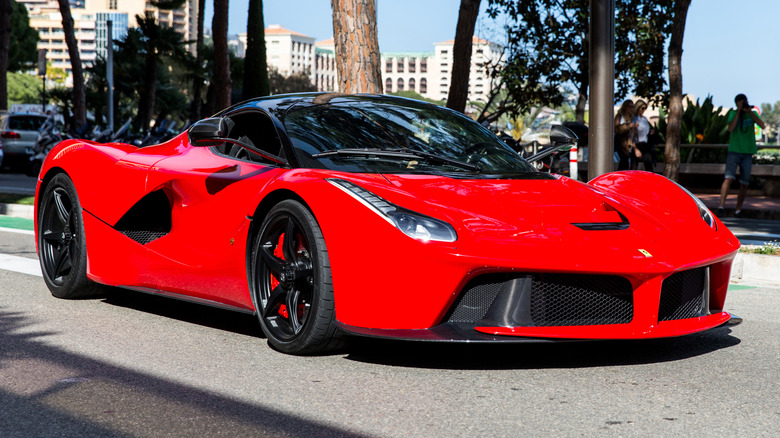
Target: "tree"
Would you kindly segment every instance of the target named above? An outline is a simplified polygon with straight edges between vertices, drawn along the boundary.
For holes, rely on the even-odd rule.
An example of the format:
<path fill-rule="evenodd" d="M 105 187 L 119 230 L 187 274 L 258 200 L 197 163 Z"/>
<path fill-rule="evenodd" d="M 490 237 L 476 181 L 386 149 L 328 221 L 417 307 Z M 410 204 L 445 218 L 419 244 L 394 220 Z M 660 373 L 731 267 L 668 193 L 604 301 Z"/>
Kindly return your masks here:
<path fill-rule="evenodd" d="M 9 48 L 8 71 L 21 71 L 30 68 L 36 64 L 38 56 L 37 45 L 39 39 L 37 31 L 29 26 L 29 18 L 26 7 L 21 3 L 11 0 L 13 10 L 12 14 L 13 18 L 10 30 L 12 43 Z"/>
<path fill-rule="evenodd" d="M 456 111 L 464 112 L 468 95 L 469 75 L 471 67 L 471 61 L 473 37 L 481 0 L 461 0 L 454 44 L 453 53 L 453 61 L 451 81 L 447 101 L 447 107 Z"/>
<path fill-rule="evenodd" d="M 190 107 L 190 117 L 192 121 L 201 119 L 202 91 L 204 79 L 203 66 L 204 58 L 203 54 L 204 46 L 204 26 L 205 0 L 198 0 L 197 34 L 196 39 L 196 55 L 192 71 L 193 79 L 193 95 Z"/>
<path fill-rule="evenodd" d="M 212 23 L 212 27 L 214 47 L 214 75 L 213 79 L 214 89 L 214 103 L 217 110 L 225 109 L 231 105 L 231 90 L 232 88 L 230 70 L 230 65 L 227 36 L 228 28 L 228 12 L 229 0 L 214 0 L 214 13 Z"/>
<path fill-rule="evenodd" d="M 332 0 L 334 36 L 337 72 L 339 79 L 339 90 L 344 93 L 367 93 L 382 94 L 383 87 L 381 78 L 379 48 L 377 30 L 375 0 Z"/>
<path fill-rule="evenodd" d="M 269 71 L 270 94 L 279 94 L 299 92 L 312 92 L 317 90 L 307 75 L 299 73 L 286 77 L 279 73 L 277 69 L 273 68 Z"/>
<path fill-rule="evenodd" d="M 141 90 L 138 116 L 140 128 L 144 131 L 148 129 L 154 113 L 158 83 L 158 67 L 161 57 L 165 56 L 180 60 L 184 58 L 184 42 L 182 35 L 169 26 L 160 26 L 152 14 L 148 12 L 145 18 L 136 15 L 138 26 L 142 34 L 144 66 L 144 81 Z"/>
<path fill-rule="evenodd" d="M 74 30 L 74 22 L 71 13 L 69 0 L 58 0 L 60 10 L 62 18 L 63 31 L 65 38 L 71 64 L 71 69 L 73 80 L 73 115 L 75 128 L 79 128 L 86 123 L 86 98 L 83 71 L 77 42 Z"/>
<path fill-rule="evenodd" d="M 668 53 L 670 95 L 669 100 L 669 116 L 667 122 L 664 175 L 668 178 L 677 181 L 679 174 L 680 156 L 681 124 L 683 112 L 682 105 L 682 72 L 681 67 L 682 47 L 687 13 L 691 0 L 674 0 L 674 4 L 671 18 L 672 22 Z"/>
<path fill-rule="evenodd" d="M 12 12 L 11 0 L 0 0 L 0 110 L 6 110 L 8 107 L 8 98 L 7 77 L 10 43 L 10 35 Z"/>
<path fill-rule="evenodd" d="M 589 0 L 489 0 L 488 14 L 494 18 L 501 14 L 511 18 L 507 25 L 508 49 L 507 61 L 498 73 L 514 105 L 514 111 L 525 111 L 529 108 L 541 105 L 557 107 L 563 103 L 565 87 L 573 87 L 578 95 L 575 116 L 577 121 L 583 122 L 589 90 Z M 616 78 L 618 85 L 615 100 L 620 100 L 632 90 L 637 94 L 652 97 L 663 91 L 663 62 L 657 62 L 663 59 L 664 39 L 667 18 L 665 4 L 668 0 L 616 0 Z"/>
<path fill-rule="evenodd" d="M 249 0 L 249 6 L 247 26 L 247 45 L 244 63 L 244 73 L 242 98 L 246 100 L 254 97 L 270 95 L 269 75 L 266 57 L 266 49 L 264 33 L 264 29 L 263 4 L 262 0 Z"/>

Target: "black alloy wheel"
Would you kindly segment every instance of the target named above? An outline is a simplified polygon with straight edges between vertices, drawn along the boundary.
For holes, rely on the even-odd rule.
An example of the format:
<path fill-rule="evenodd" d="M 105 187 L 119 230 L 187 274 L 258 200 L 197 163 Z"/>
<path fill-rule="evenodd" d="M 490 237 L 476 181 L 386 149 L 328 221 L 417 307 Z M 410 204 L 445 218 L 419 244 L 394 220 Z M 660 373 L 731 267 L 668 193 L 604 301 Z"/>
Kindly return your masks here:
<path fill-rule="evenodd" d="M 101 286 L 90 281 L 86 274 L 86 247 L 82 211 L 74 185 L 67 175 L 59 174 L 49 182 L 42 197 L 38 219 L 38 246 L 40 263 L 44 280 L 53 295 L 60 298 L 78 298 L 98 295 L 103 292 Z"/>
<path fill-rule="evenodd" d="M 265 219 L 254 244 L 251 263 L 253 296 L 263 330 L 273 348 L 289 354 L 309 354 L 330 351 L 341 345 L 342 336 L 335 325 L 335 309 L 331 276 L 327 252 L 321 230 L 311 212 L 299 202 L 288 200 L 280 203 L 273 208 Z"/>

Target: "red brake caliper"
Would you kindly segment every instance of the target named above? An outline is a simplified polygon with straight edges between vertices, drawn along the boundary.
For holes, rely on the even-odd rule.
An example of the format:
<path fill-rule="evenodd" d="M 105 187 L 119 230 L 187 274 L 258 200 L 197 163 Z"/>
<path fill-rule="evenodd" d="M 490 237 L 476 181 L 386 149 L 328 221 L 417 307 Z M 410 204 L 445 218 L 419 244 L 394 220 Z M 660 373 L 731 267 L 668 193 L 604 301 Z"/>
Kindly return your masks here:
<path fill-rule="evenodd" d="M 284 239 L 285 235 L 283 233 L 279 238 L 278 244 L 274 249 L 274 255 L 284 261 L 283 247 Z M 285 318 L 288 318 L 288 314 L 287 309 L 285 304 L 281 304 L 278 313 Z M 271 290 L 273 291 L 279 284 L 278 279 L 271 273 Z"/>

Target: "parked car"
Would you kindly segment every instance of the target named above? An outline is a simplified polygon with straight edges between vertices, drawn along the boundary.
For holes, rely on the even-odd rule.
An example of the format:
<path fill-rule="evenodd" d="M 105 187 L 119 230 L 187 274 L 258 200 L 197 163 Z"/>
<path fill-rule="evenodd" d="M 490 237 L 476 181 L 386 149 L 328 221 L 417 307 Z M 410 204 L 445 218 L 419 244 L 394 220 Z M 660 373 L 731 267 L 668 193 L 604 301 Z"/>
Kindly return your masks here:
<path fill-rule="evenodd" d="M 108 285 L 255 314 L 272 348 L 291 354 L 318 353 L 340 346 L 347 335 L 444 342 L 543 342 L 579 339 L 633 339 L 675 337 L 740 322 L 724 309 L 732 263 L 740 242 L 701 201 L 673 181 L 649 172 L 613 172 L 583 183 L 558 175 L 540 172 L 488 130 L 461 114 L 432 104 L 390 96 L 327 94 L 274 95 L 243 102 L 192 125 L 187 131 L 162 144 L 141 147 L 120 143 L 101 144 L 82 140 L 64 140 L 47 155 L 40 172 L 36 197 L 36 239 L 44 280 L 55 297 L 74 298 L 97 294 Z M 556 125 L 549 136 L 554 145 L 568 150 L 577 139 L 568 129 Z"/>
<path fill-rule="evenodd" d="M 0 116 L 0 140 L 2 144 L 5 157 L 5 164 L 13 169 L 21 168 L 27 165 L 33 155 L 40 128 L 47 119 L 47 116 L 39 114 L 17 113 L 7 113 Z"/>

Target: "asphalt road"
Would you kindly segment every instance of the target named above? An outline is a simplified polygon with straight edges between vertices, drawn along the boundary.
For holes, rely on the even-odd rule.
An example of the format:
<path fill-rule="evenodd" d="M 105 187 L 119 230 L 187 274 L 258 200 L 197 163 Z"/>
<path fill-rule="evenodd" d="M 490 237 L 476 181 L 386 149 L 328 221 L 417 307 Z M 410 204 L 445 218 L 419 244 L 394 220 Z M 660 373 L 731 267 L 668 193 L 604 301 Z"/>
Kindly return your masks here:
<path fill-rule="evenodd" d="M 341 436 L 424 437 L 611 436 L 779 436 L 780 420 L 780 289 L 742 288 L 730 292 L 726 307 L 746 320 L 741 326 L 668 340 L 512 345 L 451 345 L 359 340 L 340 354 L 314 357 L 289 357 L 269 349 L 253 317 L 135 293 L 119 292 L 102 299 L 66 301 L 51 297 L 40 276 L 0 269 L 0 437 L 60 436 Z M 0 231 L 0 254 L 30 264 L 36 258 L 31 235 Z"/>

